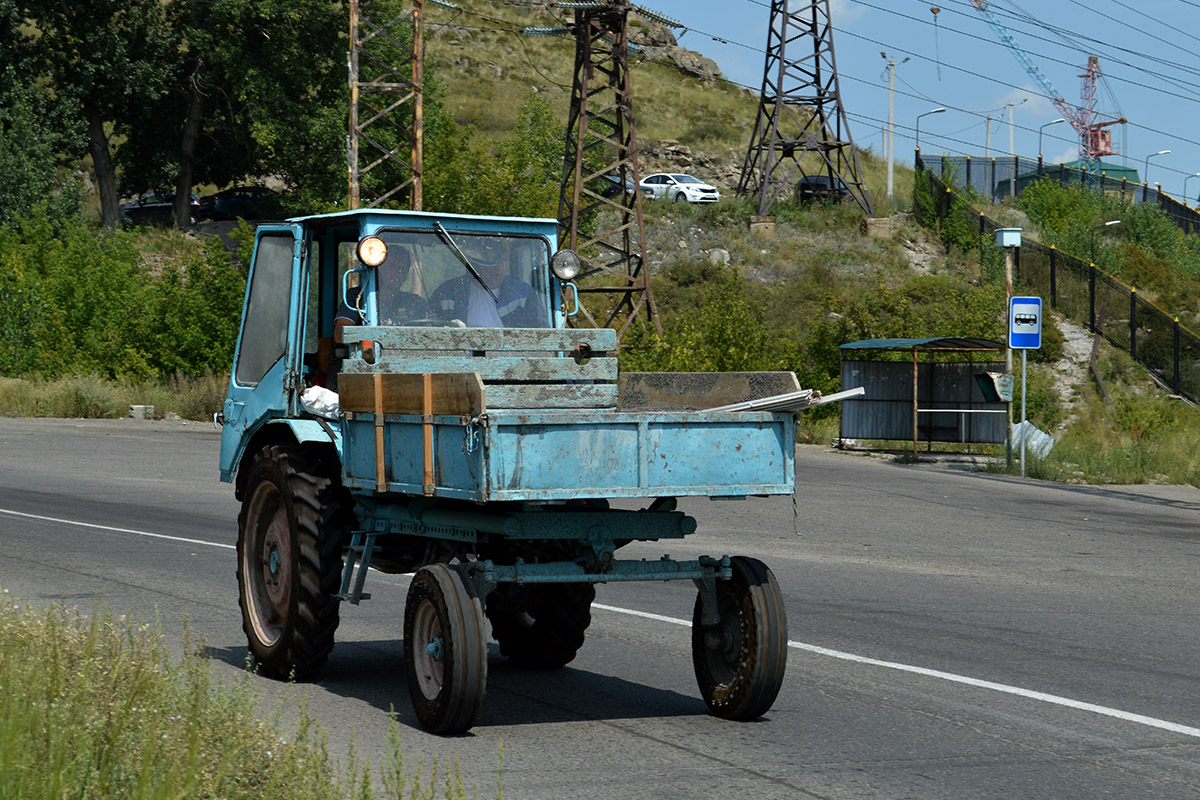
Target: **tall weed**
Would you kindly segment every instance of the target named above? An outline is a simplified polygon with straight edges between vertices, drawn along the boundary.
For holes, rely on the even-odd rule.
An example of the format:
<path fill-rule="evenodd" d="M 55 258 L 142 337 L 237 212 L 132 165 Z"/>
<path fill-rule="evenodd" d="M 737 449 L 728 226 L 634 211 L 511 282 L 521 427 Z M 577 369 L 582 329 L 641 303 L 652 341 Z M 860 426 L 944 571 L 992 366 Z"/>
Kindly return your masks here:
<path fill-rule="evenodd" d="M 371 800 L 380 786 L 385 797 L 460 800 L 468 795 L 458 765 L 441 769 L 435 759 L 430 775 L 404 760 L 399 728 L 393 723 L 389 735 L 389 753 L 377 773 L 351 751 L 347 763 L 338 765 L 330 758 L 328 736 L 301 701 L 296 709 L 266 706 L 249 673 L 230 685 L 218 680 L 185 633 L 183 658 L 173 659 L 158 628 L 97 609 L 88 617 L 58 606 L 38 613 L 0 590 L 0 796 L 12 800 L 58 800 L 63 797 L 126 800 L 196 797 L 244 800 L 281 797 L 296 800 Z"/>

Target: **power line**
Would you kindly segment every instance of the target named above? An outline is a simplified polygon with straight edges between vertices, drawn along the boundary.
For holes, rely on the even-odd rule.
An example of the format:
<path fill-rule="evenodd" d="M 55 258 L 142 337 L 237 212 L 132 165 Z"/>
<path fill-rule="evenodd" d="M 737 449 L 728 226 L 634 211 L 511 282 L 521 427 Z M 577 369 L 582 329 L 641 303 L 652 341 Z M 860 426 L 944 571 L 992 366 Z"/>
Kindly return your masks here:
<path fill-rule="evenodd" d="M 993 84 L 1052 100 L 1041 92 L 952 64 L 948 64 L 952 69 Z M 685 30 L 761 55 L 765 55 L 764 49 L 725 36 L 721 36 L 689 25 L 684 21 Z M 931 59 L 914 51 L 898 47 L 873 39 L 843 28 L 837 28 L 836 32 L 841 35 L 847 35 L 926 62 L 932 63 Z M 1127 122 L 1128 127 L 1167 138 L 1182 143 L 1200 146 L 1200 141 L 1139 123 Z M 914 21 L 927 26 L 931 24 L 927 21 L 861 0 L 857 0 L 858 4 Z M 1181 99 L 1188 100 L 1192 98 L 1126 79 L 1114 78 L 1139 87 L 1153 90 Z M 526 2 L 519 0 L 491 0 L 508 5 L 532 7 L 546 5 L 533 0 Z M 854 81 L 866 84 L 874 88 L 881 88 L 874 82 L 851 74 L 840 68 L 839 73 Z M 737 82 L 721 76 L 717 80 L 726 84 L 751 91 L 757 91 L 757 87 Z M 1002 46 L 993 39 L 957 31 L 962 35 L 995 46 Z M 1155 165 L 1157 169 L 1184 175 L 1192 174 L 1191 172 L 1170 167 L 1166 165 Z M 968 109 L 946 106 L 953 110 L 977 116 L 983 116 L 981 112 Z M 902 95 L 938 103 L 914 91 L 914 93 L 897 92 Z M 770 9 L 770 5 L 760 0 L 742 0 L 748 4 Z M 1031 133 L 1036 133 L 1038 129 L 1017 124 L 1014 128 Z M 1074 141 L 1047 133 L 1046 138 L 1067 143 Z M 671 62 L 660 59 L 648 59 L 643 57 L 642 61 L 652 61 L 673 67 Z M 964 4 L 959 0 L 943 0 L 943 3 Z M 1180 1 L 1200 8 L 1200 2 Z M 1052 59 L 1058 63 L 1073 66 L 1068 62 Z M 1046 30 L 1056 30 L 1053 26 L 1045 25 Z M 934 134 L 930 134 L 931 140 L 939 138 Z M 515 28 L 519 26 L 515 23 L 509 23 Z M 863 115 L 847 114 L 852 117 Z M 863 119 L 872 119 L 864 115 Z M 1007 16 L 1013 17 L 1010 11 Z"/>

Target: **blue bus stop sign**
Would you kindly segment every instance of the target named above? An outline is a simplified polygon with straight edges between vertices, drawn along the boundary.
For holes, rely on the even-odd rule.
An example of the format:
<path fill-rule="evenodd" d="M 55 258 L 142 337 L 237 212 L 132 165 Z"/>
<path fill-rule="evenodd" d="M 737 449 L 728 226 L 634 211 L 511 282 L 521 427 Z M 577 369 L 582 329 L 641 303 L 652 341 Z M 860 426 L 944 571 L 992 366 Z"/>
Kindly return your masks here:
<path fill-rule="evenodd" d="M 1038 297 L 1015 297 L 1010 297 L 1009 310 L 1009 347 L 1015 349 L 1040 349 L 1042 340 L 1042 299 Z"/>

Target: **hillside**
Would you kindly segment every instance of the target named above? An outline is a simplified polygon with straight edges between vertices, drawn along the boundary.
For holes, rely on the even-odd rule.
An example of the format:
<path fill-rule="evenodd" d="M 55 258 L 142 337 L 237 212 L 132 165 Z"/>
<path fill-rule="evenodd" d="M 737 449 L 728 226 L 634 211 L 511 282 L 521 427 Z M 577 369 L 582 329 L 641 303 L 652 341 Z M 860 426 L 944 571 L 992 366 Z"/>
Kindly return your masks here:
<path fill-rule="evenodd" d="M 671 29 L 631 16 L 631 40 L 641 49 L 630 57 L 634 115 L 642 172 L 685 170 L 731 193 L 736 186 L 758 108 L 757 92 L 724 80 L 716 63 L 679 45 Z M 542 96 L 565 129 L 570 102 L 574 55 L 574 40 L 560 37 L 526 37 L 512 32 L 483 29 L 477 22 L 494 19 L 464 2 L 465 15 L 455 16 L 456 23 L 430 26 L 430 43 L 425 54 L 436 72 L 446 105 L 458 123 L 473 128 L 479 138 L 503 137 L 511 130 L 524 100 L 531 91 Z M 878 206 L 885 194 L 886 176 L 884 163 L 868 159 L 863 176 Z M 552 26 L 560 20 L 548 12 L 524 12 L 515 7 L 505 10 L 505 21 L 519 25 Z M 898 175 L 894 193 L 901 199 L 911 193 L 911 176 Z"/>
<path fill-rule="evenodd" d="M 749 204 L 732 197 L 757 110 L 756 94 L 688 67 L 693 58 L 652 49 L 676 45 L 668 30 L 642 25 L 630 38 L 651 47 L 652 58 L 633 59 L 634 110 L 643 172 L 685 170 L 722 188 L 724 199 L 716 207 L 686 208 L 646 205 L 646 235 L 656 298 L 670 344 L 625 360 L 630 367 L 677 369 L 794 369 L 803 383 L 827 391 L 839 389 L 837 344 L 854 338 L 880 336 L 976 335 L 1003 339 L 1003 286 L 994 266 L 980 265 L 977 253 L 943 246 L 940 234 L 923 230 L 904 213 L 912 207 L 913 172 L 897 164 L 894 207 L 885 209 L 886 165 L 867 150 L 860 154 L 864 180 L 885 223 L 873 225 L 876 236 L 863 236 L 861 215 L 850 207 L 777 207 L 778 236 L 765 239 L 746 230 Z M 1073 479 L 1082 473 L 1113 482 L 1149 480 L 1196 482 L 1200 472 L 1191 453 L 1164 439 L 1186 427 L 1193 411 L 1168 398 L 1124 355 L 1101 343 L 1093 372 L 1093 336 L 1063 318 L 1047 330 L 1048 348 L 1035 354 L 1028 393 L 1030 420 L 1060 440 L 1059 457 L 1033 468 L 1046 477 Z M 459 123 L 473 127 L 479 136 L 501 135 L 526 92 L 539 92 L 564 126 L 570 97 L 573 41 L 562 39 L 526 39 L 463 27 L 436 33 L 428 52 L 441 71 L 446 103 Z M 823 442 L 836 435 L 836 417 L 807 422 L 809 439 Z M 1011 207 L 996 212 L 1034 235 L 1040 235 L 1021 211 Z M 1094 375 L 1100 375 L 1111 398 L 1104 400 Z M 545 18 L 524 20 L 526 24 L 552 25 Z M 1159 458 L 1144 456 L 1148 449 L 1161 451 Z M 1092 458 L 1095 450 L 1112 456 Z"/>

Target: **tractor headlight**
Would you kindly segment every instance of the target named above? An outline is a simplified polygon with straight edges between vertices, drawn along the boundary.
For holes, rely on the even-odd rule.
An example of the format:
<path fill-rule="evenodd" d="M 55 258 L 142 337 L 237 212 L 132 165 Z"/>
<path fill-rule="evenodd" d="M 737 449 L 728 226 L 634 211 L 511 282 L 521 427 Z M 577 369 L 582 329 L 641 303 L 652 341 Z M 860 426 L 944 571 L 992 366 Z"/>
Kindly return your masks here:
<path fill-rule="evenodd" d="M 567 281 L 572 280 L 579 275 L 582 266 L 580 258 L 575 251 L 568 249 L 561 249 L 551 258 L 551 269 L 560 280 Z"/>
<path fill-rule="evenodd" d="M 361 240 L 357 249 L 357 254 L 360 262 L 369 267 L 377 267 L 385 260 L 387 253 L 387 246 L 383 240 L 376 236 L 370 236 Z"/>

